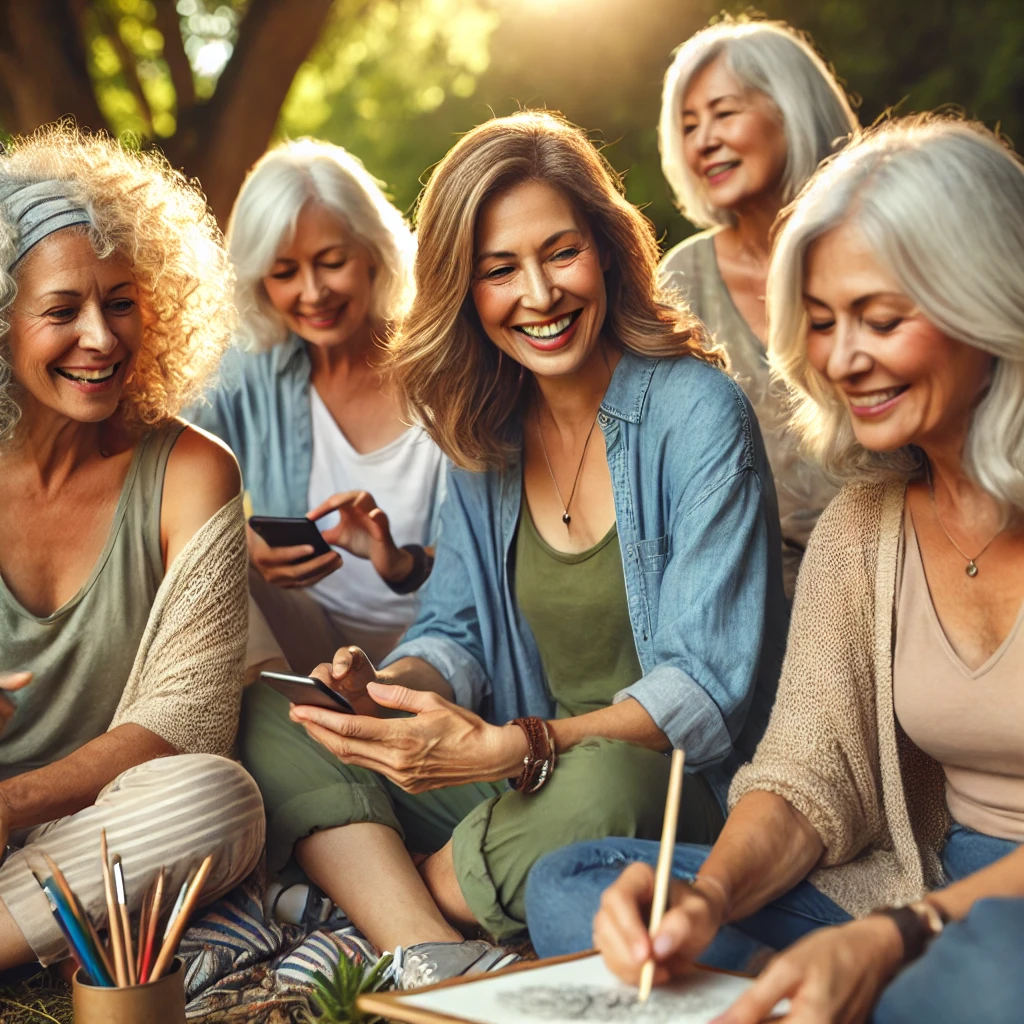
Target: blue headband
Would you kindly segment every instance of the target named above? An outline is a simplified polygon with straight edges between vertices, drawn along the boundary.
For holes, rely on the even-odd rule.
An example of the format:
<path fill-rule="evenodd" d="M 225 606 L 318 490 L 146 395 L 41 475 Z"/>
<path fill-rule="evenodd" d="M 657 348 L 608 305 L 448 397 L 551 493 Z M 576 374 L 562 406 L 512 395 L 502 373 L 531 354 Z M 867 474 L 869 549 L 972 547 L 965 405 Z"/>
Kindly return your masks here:
<path fill-rule="evenodd" d="M 34 181 L 16 180 L 0 176 L 0 210 L 5 221 L 15 230 L 15 252 L 6 269 L 10 270 L 33 246 L 52 233 L 72 225 L 91 225 L 92 220 L 78 198 L 72 196 L 72 183 L 54 180 Z"/>

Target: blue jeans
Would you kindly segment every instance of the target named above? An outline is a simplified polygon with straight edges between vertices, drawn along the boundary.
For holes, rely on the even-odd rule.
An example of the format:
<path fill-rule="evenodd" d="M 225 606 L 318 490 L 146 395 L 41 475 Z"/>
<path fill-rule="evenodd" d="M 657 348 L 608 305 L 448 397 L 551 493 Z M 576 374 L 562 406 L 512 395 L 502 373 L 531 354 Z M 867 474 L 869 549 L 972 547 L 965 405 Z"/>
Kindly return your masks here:
<path fill-rule="evenodd" d="M 540 956 L 550 956 L 590 949 L 593 945 L 591 925 L 603 892 L 627 865 L 638 861 L 655 865 L 660 844 L 652 841 L 613 838 L 600 841 L 576 844 L 540 859 L 529 875 L 526 893 L 527 922 L 534 947 Z M 725 969 L 743 969 L 754 955 L 766 947 L 781 949 L 818 927 L 850 921 L 850 915 L 807 882 L 802 882 L 777 900 L 743 921 L 723 928 L 701 958 L 701 963 Z M 676 847 L 673 863 L 673 876 L 691 881 L 706 858 L 711 847 L 681 843 Z"/>
<path fill-rule="evenodd" d="M 602 841 L 576 844 L 542 858 L 530 873 L 526 893 L 526 912 L 531 938 L 539 956 L 549 956 L 581 951 L 592 947 L 592 921 L 602 893 L 628 864 L 639 861 L 655 865 L 659 846 L 652 841 L 610 838 Z M 749 918 L 723 928 L 701 959 L 702 964 L 742 971 L 753 955 L 765 948 L 782 949 L 819 927 L 852 920 L 849 914 L 805 880 Z M 979 833 L 956 824 L 951 829 L 941 855 L 948 881 L 955 882 L 985 867 L 1016 849 L 1018 844 Z M 693 879 L 711 848 L 680 843 L 675 849 L 673 876 L 687 880 Z M 960 932 L 954 927 L 951 937 Z"/>

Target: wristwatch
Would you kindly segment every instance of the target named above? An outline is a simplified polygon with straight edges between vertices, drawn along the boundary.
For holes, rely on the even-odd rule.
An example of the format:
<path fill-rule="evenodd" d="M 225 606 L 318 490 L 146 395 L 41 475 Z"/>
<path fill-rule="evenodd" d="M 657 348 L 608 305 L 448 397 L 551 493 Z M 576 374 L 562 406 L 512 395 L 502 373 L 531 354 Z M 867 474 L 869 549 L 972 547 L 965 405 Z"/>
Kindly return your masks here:
<path fill-rule="evenodd" d="M 903 946 L 902 966 L 920 957 L 928 946 L 943 930 L 949 917 L 936 905 L 924 899 L 901 907 L 885 907 L 874 909 L 873 914 L 889 917 L 895 924 L 900 934 Z"/>

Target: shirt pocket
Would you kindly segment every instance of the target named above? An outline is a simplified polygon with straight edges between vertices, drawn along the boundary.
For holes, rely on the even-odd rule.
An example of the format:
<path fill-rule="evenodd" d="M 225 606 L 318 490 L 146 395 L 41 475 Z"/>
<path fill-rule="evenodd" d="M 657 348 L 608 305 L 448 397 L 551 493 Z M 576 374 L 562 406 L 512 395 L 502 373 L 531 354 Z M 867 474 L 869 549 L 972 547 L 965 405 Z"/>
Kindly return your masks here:
<path fill-rule="evenodd" d="M 641 569 L 644 574 L 659 574 L 663 572 L 667 563 L 669 547 L 669 536 L 666 534 L 659 537 L 638 541 L 636 547 Z"/>
<path fill-rule="evenodd" d="M 646 606 L 648 636 L 653 637 L 658 625 L 661 584 L 661 579 L 668 561 L 669 551 L 669 536 L 666 534 L 659 537 L 641 540 L 636 543 L 636 553 L 641 573 L 641 586 Z"/>

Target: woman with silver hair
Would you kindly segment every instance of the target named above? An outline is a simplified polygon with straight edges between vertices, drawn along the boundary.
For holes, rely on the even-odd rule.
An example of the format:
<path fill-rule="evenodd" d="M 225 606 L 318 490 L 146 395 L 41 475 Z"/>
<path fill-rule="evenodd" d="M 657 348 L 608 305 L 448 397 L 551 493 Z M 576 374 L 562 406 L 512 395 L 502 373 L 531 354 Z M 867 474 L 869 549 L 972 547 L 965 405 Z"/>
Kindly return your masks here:
<path fill-rule="evenodd" d="M 632 981 L 652 953 L 663 981 L 699 956 L 723 963 L 745 935 L 783 950 L 720 1022 L 755 1024 L 784 996 L 792 1000 L 787 1020 L 860 1024 L 892 1024 L 1019 1021 L 1024 989 L 1018 961 L 1024 930 L 1024 455 L 1024 166 L 982 126 L 928 115 L 894 122 L 867 133 L 820 170 L 782 220 L 768 278 L 771 359 L 797 402 L 797 427 L 814 455 L 848 483 L 819 520 L 800 573 L 786 658 L 772 719 L 752 762 L 738 771 L 730 791 L 730 817 L 713 849 L 677 846 L 673 904 L 652 944 L 641 912 L 650 899 L 657 846 L 618 839 L 562 851 L 537 866 L 528 895 L 531 932 L 542 955 L 590 944 L 592 934 L 613 970 Z M 603 895 L 622 863 L 635 860 Z"/>
<path fill-rule="evenodd" d="M 395 398 L 381 381 L 380 368 L 389 332 L 410 300 L 414 240 L 403 219 L 359 161 L 339 146 L 307 139 L 280 144 L 258 161 L 243 184 L 228 223 L 228 248 L 237 276 L 235 295 L 241 318 L 236 347 L 225 358 L 219 383 L 189 417 L 227 442 L 239 459 L 251 514 L 323 520 L 325 540 L 357 556 L 344 562 L 336 550 L 317 555 L 310 546 L 272 547 L 251 528 L 247 530 L 254 597 L 270 625 L 271 638 L 258 612 L 249 653 L 250 666 L 276 654 L 301 673 L 333 655 L 339 645 L 355 644 L 383 659 L 416 615 L 415 591 L 429 573 L 430 557 L 422 546 L 432 540 L 443 489 L 443 457 L 421 429 L 403 422 Z M 408 545 L 398 548 L 392 534 Z"/>
<path fill-rule="evenodd" d="M 169 900 L 204 856 L 214 855 L 204 901 L 226 892 L 252 870 L 262 853 L 264 826 L 261 799 L 252 779 L 232 759 L 246 643 L 246 560 L 239 473 L 225 447 L 175 417 L 182 405 L 200 391 L 227 343 L 233 324 L 227 258 L 203 198 L 158 157 L 129 152 L 108 139 L 60 125 L 14 141 L 0 161 L 0 692 L 0 849 L 7 848 L 0 874 L 0 970 L 37 959 L 46 964 L 69 954 L 34 871 L 43 851 L 57 862 L 94 922 L 105 921 L 106 905 L 98 859 L 102 829 L 130 873 L 129 909 L 136 912 L 150 883 L 166 865 Z"/>
<path fill-rule="evenodd" d="M 784 574 L 788 597 L 792 595 L 800 560 L 815 521 L 836 490 L 816 466 L 799 454 L 797 440 L 790 430 L 783 388 L 771 379 L 765 347 L 766 327 L 764 300 L 771 227 L 781 207 L 792 200 L 823 158 L 858 125 L 842 88 L 809 44 L 784 23 L 726 18 L 692 36 L 677 51 L 665 78 L 659 129 L 663 171 L 683 215 L 703 231 L 676 246 L 664 258 L 661 269 L 667 283 L 681 293 L 728 353 L 733 373 L 750 398 L 762 428 L 776 484 L 783 535 Z"/>
<path fill-rule="evenodd" d="M 236 347 L 227 354 L 217 386 L 189 417 L 225 440 L 239 458 L 251 513 L 325 521 L 324 539 L 356 557 L 292 546 L 272 547 L 249 526 L 250 586 L 257 607 L 251 607 L 247 676 L 251 679 L 260 668 L 307 673 L 342 647 L 355 644 L 377 661 L 387 656 L 416 614 L 416 590 L 428 576 L 433 559 L 424 546 L 433 543 L 444 487 L 444 459 L 422 428 L 408 425 L 380 374 L 389 332 L 411 298 L 412 233 L 360 161 L 338 146 L 306 139 L 277 146 L 256 163 L 239 193 L 228 226 L 228 248 L 237 273 L 236 300 L 242 318 Z M 289 700 L 259 681 L 246 688 L 240 732 L 240 756 L 263 790 L 268 822 L 268 867 L 289 893 L 275 886 L 267 896 L 279 918 L 296 921 L 316 919 L 330 907 L 305 885 L 307 877 L 336 901 L 347 856 L 327 807 L 307 798 L 311 777 L 299 767 L 293 738 L 306 739 L 288 720 Z"/>

